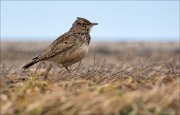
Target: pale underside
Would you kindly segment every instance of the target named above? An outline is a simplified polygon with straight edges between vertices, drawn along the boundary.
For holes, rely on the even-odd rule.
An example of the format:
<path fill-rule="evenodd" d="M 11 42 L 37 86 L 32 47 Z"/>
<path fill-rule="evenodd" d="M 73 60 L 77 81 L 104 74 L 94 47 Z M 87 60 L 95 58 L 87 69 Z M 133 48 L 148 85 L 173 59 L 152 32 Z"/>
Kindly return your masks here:
<path fill-rule="evenodd" d="M 72 47 L 72 48 L 65 52 L 61 54 L 53 56 L 53 57 L 48 59 L 47 61 L 51 61 L 56 63 L 60 66 L 61 64 L 64 68 L 65 67 L 69 66 L 80 61 L 85 57 L 88 52 L 88 45 L 86 44 L 79 44 L 77 47 L 77 45 Z"/>

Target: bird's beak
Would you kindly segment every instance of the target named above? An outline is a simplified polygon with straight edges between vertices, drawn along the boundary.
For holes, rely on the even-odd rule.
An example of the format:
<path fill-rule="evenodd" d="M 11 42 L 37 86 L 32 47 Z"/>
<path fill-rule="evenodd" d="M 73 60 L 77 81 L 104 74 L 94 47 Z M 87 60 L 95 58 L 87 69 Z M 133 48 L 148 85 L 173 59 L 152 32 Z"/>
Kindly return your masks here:
<path fill-rule="evenodd" d="M 98 23 L 91 23 L 92 26 L 98 25 Z"/>

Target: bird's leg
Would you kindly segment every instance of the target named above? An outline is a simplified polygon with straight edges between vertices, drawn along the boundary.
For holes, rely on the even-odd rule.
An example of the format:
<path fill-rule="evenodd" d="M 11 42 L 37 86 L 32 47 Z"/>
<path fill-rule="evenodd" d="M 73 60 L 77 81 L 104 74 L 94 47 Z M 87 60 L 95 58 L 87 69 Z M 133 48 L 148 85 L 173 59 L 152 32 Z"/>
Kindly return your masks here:
<path fill-rule="evenodd" d="M 45 81 L 48 77 L 49 73 L 52 68 L 52 64 L 50 62 L 48 69 L 47 69 L 44 77 Z"/>
<path fill-rule="evenodd" d="M 70 71 L 67 66 L 65 67 L 69 74 L 71 75 Z"/>
<path fill-rule="evenodd" d="M 80 68 L 80 67 L 82 60 L 81 60 L 78 65 L 77 70 L 78 73 Z"/>

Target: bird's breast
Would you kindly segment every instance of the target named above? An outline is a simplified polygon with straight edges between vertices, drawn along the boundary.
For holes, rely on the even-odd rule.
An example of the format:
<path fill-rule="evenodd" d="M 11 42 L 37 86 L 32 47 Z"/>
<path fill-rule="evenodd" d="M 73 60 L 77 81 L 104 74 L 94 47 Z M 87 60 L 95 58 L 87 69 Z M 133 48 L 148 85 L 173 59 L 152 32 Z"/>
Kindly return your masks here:
<path fill-rule="evenodd" d="M 72 52 L 70 57 L 76 58 L 77 60 L 81 60 L 83 57 L 84 59 L 84 57 L 88 52 L 88 45 L 86 44 L 81 44 L 79 47 L 75 48 L 76 49 Z"/>
<path fill-rule="evenodd" d="M 82 44 L 81 48 L 79 48 L 83 51 L 80 52 L 84 53 L 85 56 L 88 52 L 88 45 L 86 44 Z"/>

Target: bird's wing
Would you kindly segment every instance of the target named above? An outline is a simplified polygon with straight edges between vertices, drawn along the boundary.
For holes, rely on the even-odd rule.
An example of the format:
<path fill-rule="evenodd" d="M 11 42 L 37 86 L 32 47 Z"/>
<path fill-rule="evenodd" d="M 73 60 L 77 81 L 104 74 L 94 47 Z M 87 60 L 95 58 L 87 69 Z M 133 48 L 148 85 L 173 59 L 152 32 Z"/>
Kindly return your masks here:
<path fill-rule="evenodd" d="M 70 49 L 76 44 L 78 39 L 77 38 L 76 33 L 66 33 L 56 39 L 55 41 L 51 43 L 51 44 L 46 51 L 41 54 L 33 59 L 34 60 L 39 60 L 39 61 L 47 59 L 54 56 L 58 54 L 66 51 Z"/>

